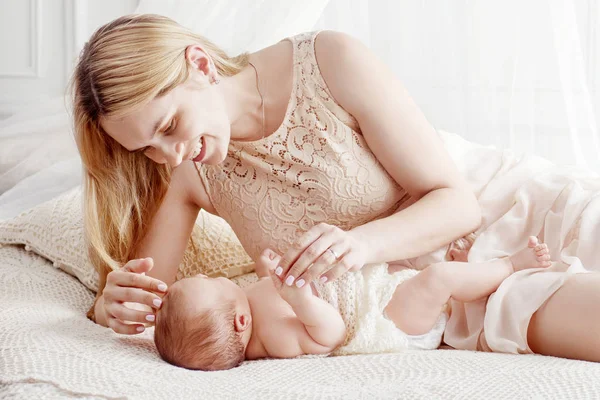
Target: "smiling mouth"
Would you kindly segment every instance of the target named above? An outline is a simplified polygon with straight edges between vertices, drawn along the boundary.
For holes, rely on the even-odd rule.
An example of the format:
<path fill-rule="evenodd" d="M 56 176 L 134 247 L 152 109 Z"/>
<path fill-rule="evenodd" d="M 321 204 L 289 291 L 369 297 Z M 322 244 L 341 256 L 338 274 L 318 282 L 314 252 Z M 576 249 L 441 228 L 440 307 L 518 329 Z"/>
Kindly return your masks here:
<path fill-rule="evenodd" d="M 194 161 L 198 161 L 196 160 L 202 152 L 202 150 L 204 146 L 203 137 L 200 137 L 199 141 L 196 144 L 194 148 L 190 154 L 189 153 L 186 159 Z"/>
<path fill-rule="evenodd" d="M 204 159 L 206 151 L 206 147 L 204 137 L 203 135 L 196 146 L 192 155 L 192 161 L 195 162 L 200 162 Z"/>

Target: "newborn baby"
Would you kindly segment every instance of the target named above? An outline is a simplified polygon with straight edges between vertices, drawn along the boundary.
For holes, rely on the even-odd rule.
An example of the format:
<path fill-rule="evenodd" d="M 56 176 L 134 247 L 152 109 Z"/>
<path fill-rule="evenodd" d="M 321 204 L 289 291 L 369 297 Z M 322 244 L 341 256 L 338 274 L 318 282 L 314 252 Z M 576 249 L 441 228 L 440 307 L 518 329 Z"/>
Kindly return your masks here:
<path fill-rule="evenodd" d="M 280 256 L 267 249 L 257 262 L 257 270 L 268 271 L 268 275 L 243 289 L 226 278 L 209 278 L 203 275 L 180 280 L 171 286 L 157 315 L 155 333 L 155 343 L 161 357 L 169 363 L 189 369 L 220 370 L 236 367 L 245 359 L 274 358 L 289 358 L 309 354 L 350 354 L 397 351 L 405 349 L 436 349 L 440 344 L 447 318 L 445 307 L 451 297 L 464 302 L 473 301 L 492 294 L 504 279 L 514 272 L 528 268 L 544 268 L 551 265 L 546 244 L 538 244 L 537 238 L 531 236 L 527 247 L 512 256 L 481 263 L 447 262 L 433 264 L 420 272 L 409 269 L 398 270 L 387 263 L 368 265 L 357 272 L 348 272 L 337 280 L 326 284 L 312 283 L 301 288 L 286 285 L 272 272 L 278 264 Z M 468 248 L 454 253 L 454 259 L 465 259 Z"/>

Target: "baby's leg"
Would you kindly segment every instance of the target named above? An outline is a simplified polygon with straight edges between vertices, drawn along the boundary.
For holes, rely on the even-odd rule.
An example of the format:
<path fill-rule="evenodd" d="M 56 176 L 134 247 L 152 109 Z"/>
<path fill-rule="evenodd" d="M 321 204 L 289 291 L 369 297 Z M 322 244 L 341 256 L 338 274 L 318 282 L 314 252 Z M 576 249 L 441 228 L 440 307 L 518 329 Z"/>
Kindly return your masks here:
<path fill-rule="evenodd" d="M 410 335 L 418 335 L 426 333 L 432 328 L 439 317 L 442 308 L 451 297 L 462 302 L 469 302 L 488 296 L 496 290 L 503 280 L 516 271 L 528 268 L 542 268 L 550 266 L 548 250 L 546 244 L 538 244 L 537 238 L 531 236 L 528 247 L 512 256 L 483 263 L 445 262 L 431 265 L 416 276 L 398 286 L 392 298 L 384 310 L 388 318 L 392 320 L 398 328 Z"/>

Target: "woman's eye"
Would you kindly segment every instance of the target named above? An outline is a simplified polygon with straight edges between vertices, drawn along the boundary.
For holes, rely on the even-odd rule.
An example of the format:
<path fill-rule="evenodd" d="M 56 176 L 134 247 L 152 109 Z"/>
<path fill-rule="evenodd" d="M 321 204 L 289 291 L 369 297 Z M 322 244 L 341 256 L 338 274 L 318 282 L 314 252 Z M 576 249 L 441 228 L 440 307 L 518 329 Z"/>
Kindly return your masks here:
<path fill-rule="evenodd" d="M 174 119 L 172 119 L 167 127 L 165 131 L 165 133 L 168 133 L 173 130 L 175 126 Z"/>

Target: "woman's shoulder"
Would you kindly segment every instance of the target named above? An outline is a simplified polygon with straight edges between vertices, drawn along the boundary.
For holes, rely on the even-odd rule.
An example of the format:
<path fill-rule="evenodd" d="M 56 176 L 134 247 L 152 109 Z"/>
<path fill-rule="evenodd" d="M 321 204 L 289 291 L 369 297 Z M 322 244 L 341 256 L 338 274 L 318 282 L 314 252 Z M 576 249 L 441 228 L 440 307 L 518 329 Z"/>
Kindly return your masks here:
<path fill-rule="evenodd" d="M 360 131 L 358 125 L 351 114 L 347 112 L 339 102 L 338 96 L 329 89 L 330 82 L 335 86 L 352 84 L 351 77 L 346 74 L 344 80 L 336 76 L 336 72 L 346 55 L 341 53 L 347 46 L 353 46 L 352 42 L 357 40 L 344 33 L 328 30 L 318 30 L 298 34 L 284 39 L 273 45 L 251 55 L 251 59 L 256 56 L 257 66 L 264 76 L 268 76 L 268 88 L 270 108 L 267 113 L 272 120 L 270 126 L 278 127 L 284 119 L 294 95 L 294 90 L 299 90 L 300 85 L 311 94 L 311 99 L 322 102 L 339 120 L 356 131 Z"/>
<path fill-rule="evenodd" d="M 344 46 L 351 46 L 360 41 L 348 34 L 339 31 L 329 30 L 317 30 L 313 31 L 309 31 L 286 37 L 275 43 L 267 47 L 261 49 L 252 54 L 252 57 L 261 61 L 273 63 L 279 60 L 292 59 L 294 52 L 294 45 L 301 43 L 313 44 L 306 49 L 315 51 L 316 43 L 318 37 L 319 46 L 326 52 L 330 52 L 333 57 L 337 54 L 339 54 L 339 50 L 343 50 Z"/>
<path fill-rule="evenodd" d="M 285 76 L 288 71 L 293 72 L 293 65 L 301 66 L 310 75 L 317 74 L 318 78 L 322 78 L 327 89 L 331 86 L 346 85 L 352 81 L 352 75 L 344 72 L 344 64 L 351 60 L 363 58 L 366 66 L 373 56 L 365 45 L 358 39 L 346 33 L 332 30 L 317 30 L 303 33 L 288 37 L 256 53 L 257 57 L 267 66 L 272 66 L 273 70 L 269 71 L 274 76 Z"/>

